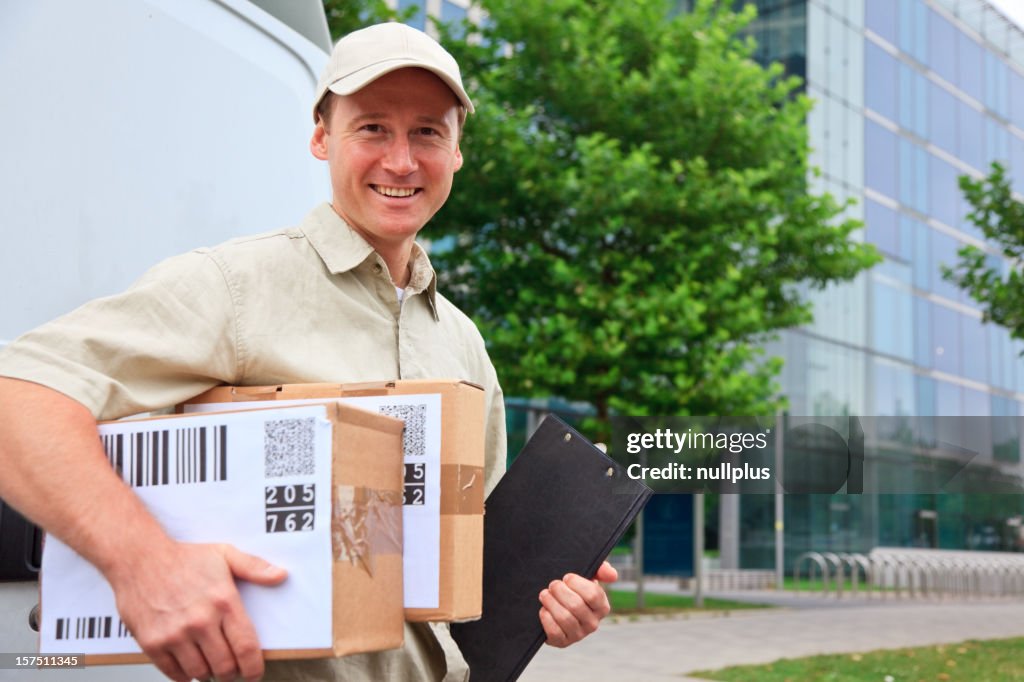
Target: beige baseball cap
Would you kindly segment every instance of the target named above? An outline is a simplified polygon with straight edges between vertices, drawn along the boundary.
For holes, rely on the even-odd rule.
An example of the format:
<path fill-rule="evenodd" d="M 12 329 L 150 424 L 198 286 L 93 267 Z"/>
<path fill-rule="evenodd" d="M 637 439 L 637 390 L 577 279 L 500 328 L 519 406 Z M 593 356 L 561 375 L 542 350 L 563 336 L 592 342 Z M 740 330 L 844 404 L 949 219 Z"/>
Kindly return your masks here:
<path fill-rule="evenodd" d="M 339 95 L 351 95 L 383 75 L 402 68 L 415 67 L 429 70 L 445 82 L 470 113 L 474 113 L 474 107 L 463 86 L 458 63 L 438 42 L 423 32 L 402 23 L 390 22 L 371 26 L 351 33 L 339 40 L 319 81 L 313 107 L 313 118 L 317 119 L 316 110 L 328 90 Z"/>

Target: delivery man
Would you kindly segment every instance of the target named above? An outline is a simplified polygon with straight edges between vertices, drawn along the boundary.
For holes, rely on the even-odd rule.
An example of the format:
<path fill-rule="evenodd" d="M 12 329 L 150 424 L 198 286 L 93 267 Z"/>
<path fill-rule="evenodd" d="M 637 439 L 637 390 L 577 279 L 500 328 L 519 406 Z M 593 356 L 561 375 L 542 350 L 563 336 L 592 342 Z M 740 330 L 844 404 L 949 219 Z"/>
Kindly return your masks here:
<path fill-rule="evenodd" d="M 473 109 L 454 59 L 430 37 L 405 25 L 390 22 L 355 32 L 339 41 L 318 86 L 310 151 L 329 166 L 333 200 L 314 209 L 298 227 L 241 239 L 175 257 L 154 267 L 123 294 L 96 300 L 21 337 L 0 352 L 0 496 L 95 565 L 112 585 L 120 614 L 145 652 L 168 678 L 181 681 L 195 678 L 293 680 L 465 680 L 468 670 L 445 624 L 407 624 L 404 649 L 335 659 L 264 663 L 254 629 L 242 606 L 235 580 L 274 586 L 287 578 L 284 570 L 228 545 L 184 544 L 171 539 L 109 465 L 97 435 L 96 421 L 165 408 L 219 384 L 245 385 L 457 377 L 483 385 L 487 394 L 486 490 L 491 490 L 504 469 L 505 441 L 502 393 L 480 336 L 471 321 L 436 291 L 436 274 L 414 238 L 445 201 L 463 160 L 459 145 L 463 121 Z M 598 581 L 570 574 L 538 595 L 539 619 L 551 645 L 566 646 L 593 632 L 610 607 Z M 596 578 L 614 581 L 615 571 L 605 563 Z"/>

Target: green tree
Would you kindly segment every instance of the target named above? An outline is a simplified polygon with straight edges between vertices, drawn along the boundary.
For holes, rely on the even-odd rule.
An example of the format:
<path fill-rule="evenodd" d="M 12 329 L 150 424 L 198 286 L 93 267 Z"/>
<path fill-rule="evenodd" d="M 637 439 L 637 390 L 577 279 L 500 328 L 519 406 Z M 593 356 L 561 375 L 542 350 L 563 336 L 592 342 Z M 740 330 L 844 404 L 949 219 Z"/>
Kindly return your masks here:
<path fill-rule="evenodd" d="M 944 277 L 965 290 L 982 308 L 985 321 L 992 321 L 1008 329 L 1013 338 L 1024 339 L 1024 280 L 1018 268 L 1005 267 L 1006 263 L 1019 263 L 1024 257 L 1024 205 L 1014 199 L 1005 168 L 1000 163 L 993 163 L 989 176 L 976 180 L 964 175 L 959 180 L 960 186 L 971 208 L 968 218 L 998 250 L 1002 259 L 971 245 L 964 246 L 958 251 L 959 261 L 955 268 L 944 267 Z"/>
<path fill-rule="evenodd" d="M 432 239 L 448 237 L 432 256 L 442 277 L 441 289 L 478 322 L 508 395 L 560 397 L 592 403 L 603 425 L 610 414 L 767 414 L 776 408 L 780 359 L 763 357 L 761 346 L 777 330 L 809 322 L 812 316 L 805 289 L 851 278 L 878 259 L 871 247 L 848 240 L 860 223 L 838 219 L 842 209 L 830 196 L 809 194 L 806 118 L 812 104 L 778 66 L 765 70 L 751 59 L 753 44 L 737 36 L 753 16 L 753 7 L 739 16 L 714 0 L 700 0 L 692 13 L 681 13 L 671 1 L 619 2 L 608 0 L 481 0 L 487 19 L 482 25 L 439 26 L 444 44 L 458 58 L 478 113 L 467 122 L 461 147 L 466 161 L 448 202 L 424 233 Z"/>
<path fill-rule="evenodd" d="M 454 248 L 438 255 L 445 291 L 479 323 L 508 394 L 530 396 L 556 395 L 593 404 L 601 421 L 615 411 L 633 414 L 763 414 L 775 411 L 779 360 L 762 358 L 761 345 L 777 330 L 809 322 L 813 314 L 800 285 L 819 287 L 852 277 L 878 259 L 872 247 L 848 241 L 859 222 L 837 219 L 841 209 L 831 197 L 809 194 L 806 118 L 811 104 L 777 65 L 765 70 L 751 59 L 753 44 L 737 36 L 753 16 L 753 7 L 739 15 L 710 0 L 702 0 L 691 13 L 672 12 L 674 3 L 565 0 L 482 0 L 489 19 L 480 32 L 480 45 L 446 39 L 470 79 L 478 113 L 467 125 L 462 147 L 466 161 L 451 197 L 430 228 L 430 235 L 453 234 Z"/>

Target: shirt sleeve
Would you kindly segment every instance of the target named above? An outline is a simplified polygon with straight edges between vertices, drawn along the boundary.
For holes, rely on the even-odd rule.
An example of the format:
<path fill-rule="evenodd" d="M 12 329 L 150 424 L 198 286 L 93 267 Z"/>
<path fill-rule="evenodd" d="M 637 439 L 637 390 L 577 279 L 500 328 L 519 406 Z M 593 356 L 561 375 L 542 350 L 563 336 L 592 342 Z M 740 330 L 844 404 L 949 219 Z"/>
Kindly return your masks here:
<path fill-rule="evenodd" d="M 235 306 L 231 289 L 220 268 L 205 251 L 195 251 L 161 262 L 123 293 L 94 300 L 61 317 L 34 329 L 0 350 L 0 375 L 29 381 L 55 389 L 85 405 L 100 421 L 169 407 L 220 383 L 234 383 L 241 360 L 238 351 Z"/>

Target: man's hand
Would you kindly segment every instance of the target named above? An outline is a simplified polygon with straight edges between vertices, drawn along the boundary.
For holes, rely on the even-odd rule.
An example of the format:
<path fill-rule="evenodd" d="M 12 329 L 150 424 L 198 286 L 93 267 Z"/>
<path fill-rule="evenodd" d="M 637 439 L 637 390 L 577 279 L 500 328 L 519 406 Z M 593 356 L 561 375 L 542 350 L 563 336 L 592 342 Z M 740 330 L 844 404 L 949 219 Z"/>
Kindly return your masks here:
<path fill-rule="evenodd" d="M 110 579 L 116 595 L 119 612 L 141 647 L 163 673 L 177 682 L 214 677 L 220 681 L 242 677 L 247 680 L 256 680 L 263 675 L 264 663 L 256 632 L 243 608 L 234 578 L 270 586 L 285 580 L 286 572 L 257 557 L 242 552 L 230 545 L 202 545 L 170 542 L 110 573 Z"/>
<path fill-rule="evenodd" d="M 587 579 L 575 574 L 568 574 L 561 580 L 554 580 L 539 596 L 542 607 L 538 615 L 547 637 L 546 644 L 561 648 L 574 644 L 595 631 L 601 621 L 610 611 L 610 604 L 600 582 L 610 583 L 618 579 L 617 571 L 606 560 L 598 570 L 594 579 Z"/>

